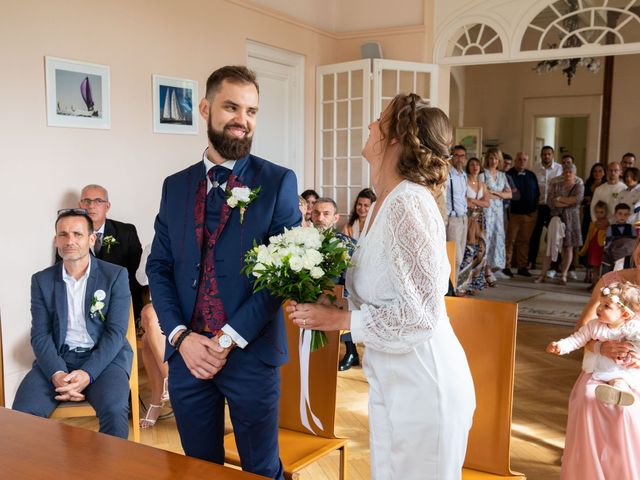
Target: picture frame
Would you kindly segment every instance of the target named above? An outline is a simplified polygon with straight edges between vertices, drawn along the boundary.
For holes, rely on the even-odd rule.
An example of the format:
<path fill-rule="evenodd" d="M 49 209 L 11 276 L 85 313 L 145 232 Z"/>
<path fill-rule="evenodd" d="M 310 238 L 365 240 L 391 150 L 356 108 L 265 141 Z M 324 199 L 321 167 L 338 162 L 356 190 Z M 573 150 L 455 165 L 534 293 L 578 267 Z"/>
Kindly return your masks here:
<path fill-rule="evenodd" d="M 199 101 L 197 81 L 153 74 L 152 78 L 153 82 L 153 132 L 164 134 L 198 134 L 198 121 L 197 102 Z"/>
<path fill-rule="evenodd" d="M 89 128 L 98 129 L 111 129 L 110 88 L 110 70 L 109 66 L 90 63 L 55 57 L 45 56 L 45 73 L 47 116 L 47 125 L 55 127 Z"/>
<path fill-rule="evenodd" d="M 480 160 L 483 152 L 482 135 L 482 127 L 455 127 L 454 132 L 454 145 L 463 145 L 467 150 L 467 158 L 478 157 Z"/>

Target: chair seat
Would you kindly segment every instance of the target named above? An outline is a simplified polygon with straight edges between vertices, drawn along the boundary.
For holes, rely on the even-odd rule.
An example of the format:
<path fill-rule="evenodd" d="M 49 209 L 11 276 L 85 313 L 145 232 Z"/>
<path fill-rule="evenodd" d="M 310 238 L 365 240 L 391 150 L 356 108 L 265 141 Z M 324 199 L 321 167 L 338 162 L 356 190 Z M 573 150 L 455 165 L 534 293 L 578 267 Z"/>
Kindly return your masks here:
<path fill-rule="evenodd" d="M 507 480 L 511 479 L 516 480 L 524 480 L 527 478 L 522 475 L 514 475 L 504 476 L 480 471 L 466 468 L 463 468 L 462 475 L 462 480 Z"/>
<path fill-rule="evenodd" d="M 347 445 L 348 439 L 344 438 L 332 439 L 328 439 L 281 428 L 279 429 L 278 440 L 281 459 L 285 472 L 292 473 L 300 470 L 304 468 L 330 452 L 341 448 Z M 235 465 L 240 465 L 240 461 L 233 433 L 225 435 L 224 439 L 225 453 L 225 461 Z"/>
<path fill-rule="evenodd" d="M 59 404 L 49 418 L 69 418 L 91 416 L 95 416 L 96 414 L 95 409 L 86 401 L 81 402 L 63 402 Z M 73 409 L 73 413 L 70 414 L 71 409 Z"/>

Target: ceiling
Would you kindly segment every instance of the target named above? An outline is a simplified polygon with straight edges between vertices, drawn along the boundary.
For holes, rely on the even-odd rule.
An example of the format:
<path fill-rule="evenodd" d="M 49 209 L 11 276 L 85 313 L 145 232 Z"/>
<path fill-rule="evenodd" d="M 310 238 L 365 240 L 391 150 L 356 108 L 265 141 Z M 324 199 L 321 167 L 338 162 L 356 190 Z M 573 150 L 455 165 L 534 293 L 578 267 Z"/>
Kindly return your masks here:
<path fill-rule="evenodd" d="M 341 33 L 365 30 L 403 27 L 423 25 L 424 17 L 424 0 L 294 0 L 245 0 L 241 2 L 263 9 L 270 10 L 294 19 L 308 25 L 333 33 Z"/>

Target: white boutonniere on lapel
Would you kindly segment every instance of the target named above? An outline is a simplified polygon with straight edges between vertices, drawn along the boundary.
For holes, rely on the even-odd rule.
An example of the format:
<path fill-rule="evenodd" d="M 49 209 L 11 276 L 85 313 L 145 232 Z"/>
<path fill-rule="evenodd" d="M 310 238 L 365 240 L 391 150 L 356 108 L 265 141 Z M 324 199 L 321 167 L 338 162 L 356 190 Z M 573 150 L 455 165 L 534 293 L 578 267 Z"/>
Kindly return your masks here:
<path fill-rule="evenodd" d="M 110 254 L 110 248 L 113 246 L 119 245 L 119 243 L 115 237 L 111 235 L 107 235 L 109 236 L 105 236 L 102 240 L 102 246 L 106 248 L 106 252 Z"/>
<path fill-rule="evenodd" d="M 102 289 L 95 291 L 93 296 L 90 310 L 90 314 L 93 319 L 98 314 L 103 323 L 106 319 L 102 311 L 105 306 L 103 301 L 106 297 L 106 294 Z"/>
<path fill-rule="evenodd" d="M 235 187 L 228 191 L 227 192 L 227 198 L 226 202 L 229 207 L 233 208 L 240 207 L 240 223 L 243 223 L 245 212 L 247 208 L 259 194 L 261 190 L 260 186 L 254 189 L 250 189 L 249 187 Z"/>

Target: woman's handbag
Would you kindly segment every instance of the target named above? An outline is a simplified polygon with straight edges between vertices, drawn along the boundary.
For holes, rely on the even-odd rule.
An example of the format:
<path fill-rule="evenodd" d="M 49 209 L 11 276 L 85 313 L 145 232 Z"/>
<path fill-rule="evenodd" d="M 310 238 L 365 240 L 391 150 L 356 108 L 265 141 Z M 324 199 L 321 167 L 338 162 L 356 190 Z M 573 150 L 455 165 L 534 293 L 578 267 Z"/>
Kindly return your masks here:
<path fill-rule="evenodd" d="M 477 244 L 483 236 L 482 217 L 482 213 L 480 209 L 475 209 L 477 210 L 470 211 L 468 217 L 467 244 Z"/>

